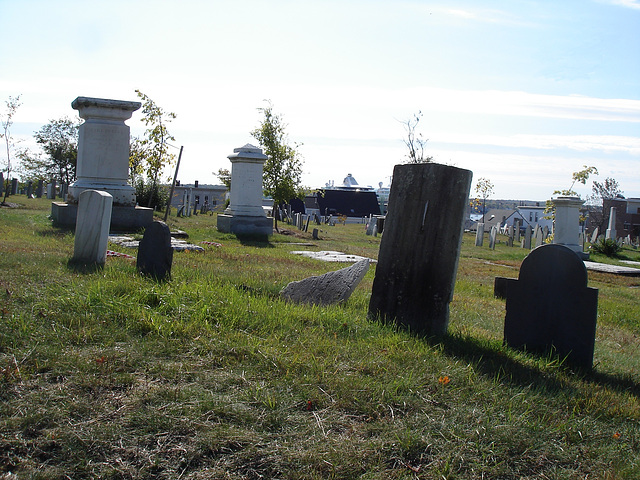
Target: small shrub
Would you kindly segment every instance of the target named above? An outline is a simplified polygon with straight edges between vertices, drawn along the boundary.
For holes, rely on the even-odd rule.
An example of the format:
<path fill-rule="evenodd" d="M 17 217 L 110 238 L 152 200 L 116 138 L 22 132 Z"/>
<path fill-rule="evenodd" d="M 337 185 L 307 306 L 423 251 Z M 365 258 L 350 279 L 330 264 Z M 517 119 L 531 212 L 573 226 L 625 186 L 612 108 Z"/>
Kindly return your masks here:
<path fill-rule="evenodd" d="M 136 200 L 138 205 L 146 207 L 149 206 L 157 211 L 161 211 L 166 206 L 169 196 L 169 192 L 167 188 L 161 185 L 155 184 L 148 180 L 139 179 L 135 184 L 136 194 Z M 152 196 L 151 203 L 149 203 L 149 197 Z"/>
<path fill-rule="evenodd" d="M 590 250 L 596 253 L 602 254 L 608 257 L 613 257 L 617 255 L 621 250 L 621 248 L 614 239 L 601 239 L 595 243 L 590 246 Z"/>

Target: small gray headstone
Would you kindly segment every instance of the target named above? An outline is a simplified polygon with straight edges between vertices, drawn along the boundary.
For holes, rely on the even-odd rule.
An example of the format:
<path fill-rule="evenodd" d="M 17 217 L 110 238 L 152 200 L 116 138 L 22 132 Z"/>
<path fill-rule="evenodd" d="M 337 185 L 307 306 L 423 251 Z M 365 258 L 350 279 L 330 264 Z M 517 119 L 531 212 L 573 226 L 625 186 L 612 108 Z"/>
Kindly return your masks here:
<path fill-rule="evenodd" d="M 41 178 L 38 182 L 36 189 L 36 195 L 35 193 L 36 198 L 42 198 L 44 189 L 44 182 Z"/>
<path fill-rule="evenodd" d="M 2 196 L 4 192 L 5 185 L 4 184 L 4 177 L 2 172 L 0 172 L 0 196 Z"/>
<path fill-rule="evenodd" d="M 591 238 L 590 243 L 594 244 L 595 243 L 596 243 L 598 239 L 599 229 L 600 228 L 596 227 L 593 232 Z"/>
<path fill-rule="evenodd" d="M 377 219 L 372 216 L 371 215 L 367 224 L 366 233 L 366 235 L 370 236 L 374 234 L 374 227 L 375 229 L 377 223 Z"/>
<path fill-rule="evenodd" d="M 523 242 L 523 248 L 530 250 L 531 249 L 531 245 L 532 229 L 530 224 L 526 226 Z"/>
<path fill-rule="evenodd" d="M 544 239 L 544 234 L 542 229 L 538 227 L 536 228 L 535 241 L 535 248 L 539 247 L 539 246 L 543 245 L 544 242 L 543 237 Z"/>
<path fill-rule="evenodd" d="M 303 280 L 289 283 L 280 293 L 281 297 L 292 302 L 320 305 L 327 305 L 336 304 L 347 300 L 364 277 L 369 269 L 369 259 L 363 259 L 351 266 L 337 271 L 327 273 L 323 275 L 310 277 Z"/>
<path fill-rule="evenodd" d="M 137 270 L 142 274 L 147 275 L 159 281 L 169 280 L 171 276 L 171 270 L 173 255 L 173 250 L 171 244 L 171 236 L 169 227 L 163 222 L 155 221 L 146 228 L 143 238 L 140 242 L 138 250 L 137 263 Z"/>
<path fill-rule="evenodd" d="M 587 273 L 584 263 L 574 251 L 564 245 L 556 244 L 548 244 L 533 250 L 522 263 L 518 280 L 512 279 L 501 280 L 500 286 L 496 282 L 496 295 L 507 295 L 504 333 L 505 343 L 514 348 L 537 352 L 553 352 L 573 365 L 585 368 L 592 368 L 596 327 L 598 290 L 587 287 Z"/>
<path fill-rule="evenodd" d="M 489 247 L 491 250 L 495 250 L 496 239 L 497 235 L 497 228 L 496 226 L 492 226 L 490 230 L 489 241 Z"/>
<path fill-rule="evenodd" d="M 477 226 L 476 237 L 475 242 L 475 246 L 483 246 L 484 232 L 484 223 L 478 223 Z"/>
<path fill-rule="evenodd" d="M 312 236 L 314 240 L 318 240 L 319 238 L 319 230 L 316 228 L 314 228 L 312 232 Z"/>

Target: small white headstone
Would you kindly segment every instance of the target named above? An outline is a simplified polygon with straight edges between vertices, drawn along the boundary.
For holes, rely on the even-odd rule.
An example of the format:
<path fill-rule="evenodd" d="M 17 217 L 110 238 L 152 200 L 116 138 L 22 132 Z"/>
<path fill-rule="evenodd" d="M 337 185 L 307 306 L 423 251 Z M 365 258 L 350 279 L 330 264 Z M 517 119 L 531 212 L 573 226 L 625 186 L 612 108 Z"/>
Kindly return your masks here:
<path fill-rule="evenodd" d="M 113 200 L 113 196 L 104 191 L 92 190 L 85 190 L 79 196 L 74 245 L 74 253 L 72 261 L 80 263 L 104 265 L 106 259 L 107 247 Z"/>

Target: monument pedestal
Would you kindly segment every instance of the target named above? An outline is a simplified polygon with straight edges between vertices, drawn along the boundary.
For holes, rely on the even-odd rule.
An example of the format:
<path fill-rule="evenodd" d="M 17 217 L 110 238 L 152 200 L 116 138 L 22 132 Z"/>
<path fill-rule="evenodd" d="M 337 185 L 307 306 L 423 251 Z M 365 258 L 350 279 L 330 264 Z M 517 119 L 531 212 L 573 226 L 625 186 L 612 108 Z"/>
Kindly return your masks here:
<path fill-rule="evenodd" d="M 144 207 L 127 207 L 113 205 L 112 210 L 110 228 L 116 230 L 136 230 L 144 228 L 153 223 L 153 209 Z M 74 226 L 76 223 L 78 208 L 77 204 L 58 202 L 52 202 L 51 216 L 55 224 L 62 226 Z"/>
<path fill-rule="evenodd" d="M 220 232 L 237 234 L 242 235 L 273 235 L 273 218 L 269 217 L 243 216 L 237 216 L 225 214 L 218 214 L 217 221 L 217 227 Z"/>
<path fill-rule="evenodd" d="M 58 225 L 75 225 L 77 214 L 79 197 L 85 190 L 94 190 L 108 193 L 113 198 L 113 207 L 110 227 L 118 229 L 137 229 L 145 227 L 153 222 L 153 210 L 136 206 L 136 190 L 128 183 L 129 171 L 129 147 L 130 129 L 124 122 L 131 118 L 132 114 L 141 107 L 141 103 L 125 101 L 86 97 L 78 97 L 70 104 L 84 121 L 79 128 L 77 168 L 77 179 L 69 187 L 66 199 L 68 203 L 52 203 L 51 217 Z"/>
<path fill-rule="evenodd" d="M 589 260 L 589 254 L 583 251 L 583 247 L 580 243 L 579 238 L 580 208 L 585 202 L 578 197 L 561 196 L 551 200 L 555 207 L 555 223 L 553 243 L 563 245 L 574 251 L 582 260 Z"/>
<path fill-rule="evenodd" d="M 267 236 L 273 234 L 273 218 L 266 216 L 262 204 L 263 165 L 268 157 L 262 153 L 261 149 L 247 143 L 242 147 L 234 149 L 234 153 L 228 156 L 232 164 L 230 198 L 230 204 L 223 214 L 219 214 L 217 218 L 217 229 L 222 232 L 243 235 L 250 235 Z"/>

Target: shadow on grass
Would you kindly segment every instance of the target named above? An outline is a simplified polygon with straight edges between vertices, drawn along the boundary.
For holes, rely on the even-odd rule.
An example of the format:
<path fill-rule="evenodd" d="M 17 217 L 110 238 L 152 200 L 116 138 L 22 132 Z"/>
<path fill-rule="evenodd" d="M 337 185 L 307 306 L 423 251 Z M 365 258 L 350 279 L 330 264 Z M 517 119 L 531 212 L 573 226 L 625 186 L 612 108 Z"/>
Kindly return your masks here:
<path fill-rule="evenodd" d="M 440 346 L 445 354 L 462 359 L 473 365 L 476 370 L 488 377 L 525 387 L 530 386 L 553 392 L 564 389 L 574 389 L 568 382 L 545 371 L 545 367 L 553 368 L 571 375 L 575 375 L 582 381 L 606 387 L 621 392 L 627 392 L 640 399 L 640 384 L 629 376 L 610 374 L 593 370 L 588 370 L 572 368 L 563 364 L 563 359 L 552 354 L 518 353 L 524 355 L 530 355 L 541 363 L 541 367 L 525 364 L 510 355 L 517 351 L 468 336 L 456 334 L 448 334 L 444 336 L 425 338 L 428 343 L 434 346 Z"/>
<path fill-rule="evenodd" d="M 90 274 L 98 272 L 104 270 L 104 265 L 96 263 L 89 263 L 81 262 L 76 260 L 70 259 L 67 263 L 67 268 L 71 271 L 75 273 L 84 274 Z"/>
<path fill-rule="evenodd" d="M 236 236 L 239 242 L 244 246 L 259 248 L 275 248 L 275 246 L 269 241 L 269 237 L 266 235 L 242 235 L 238 234 Z"/>

